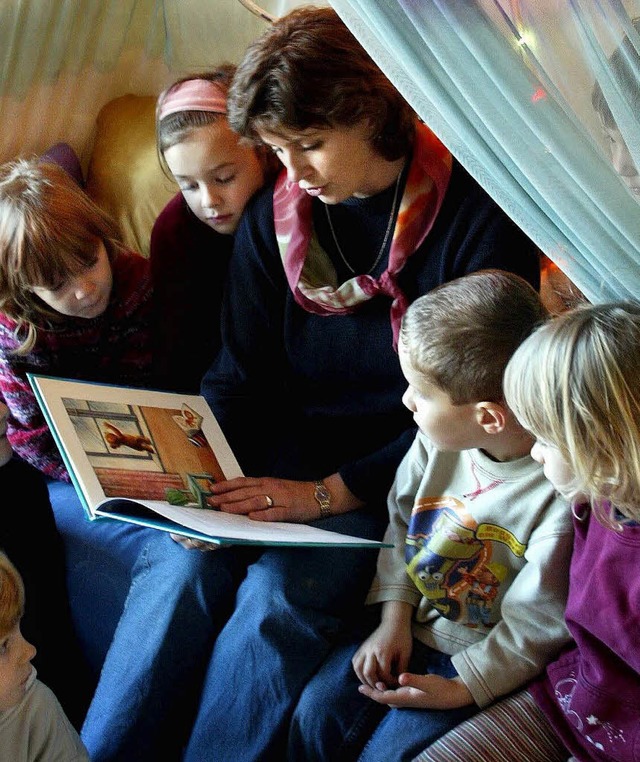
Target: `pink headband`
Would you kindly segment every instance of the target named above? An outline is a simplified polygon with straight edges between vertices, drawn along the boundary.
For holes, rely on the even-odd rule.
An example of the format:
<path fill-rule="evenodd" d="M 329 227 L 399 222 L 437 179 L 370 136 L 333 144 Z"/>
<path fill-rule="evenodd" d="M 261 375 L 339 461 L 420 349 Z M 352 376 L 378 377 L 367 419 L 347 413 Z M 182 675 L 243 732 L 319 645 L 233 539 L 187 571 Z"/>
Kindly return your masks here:
<path fill-rule="evenodd" d="M 202 111 L 222 114 L 226 114 L 226 95 L 218 84 L 204 79 L 191 79 L 178 84 L 169 90 L 159 107 L 158 121 L 171 114 L 184 111 Z"/>

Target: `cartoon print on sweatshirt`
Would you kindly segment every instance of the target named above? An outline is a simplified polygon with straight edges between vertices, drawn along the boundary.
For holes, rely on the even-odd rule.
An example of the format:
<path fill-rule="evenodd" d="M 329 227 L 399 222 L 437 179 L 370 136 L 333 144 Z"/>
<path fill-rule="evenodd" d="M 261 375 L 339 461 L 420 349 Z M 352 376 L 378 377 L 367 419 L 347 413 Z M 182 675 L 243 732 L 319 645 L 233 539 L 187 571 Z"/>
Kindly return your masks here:
<path fill-rule="evenodd" d="M 408 574 L 420 592 L 442 616 L 473 628 L 480 627 L 490 628 L 500 617 L 499 605 L 501 584 L 507 577 L 507 566 L 500 561 L 505 549 L 519 557 L 524 555 L 525 548 L 507 529 L 492 523 L 478 524 L 468 512 L 464 503 L 454 497 L 420 497 L 413 507 L 406 539 L 405 558 Z"/>

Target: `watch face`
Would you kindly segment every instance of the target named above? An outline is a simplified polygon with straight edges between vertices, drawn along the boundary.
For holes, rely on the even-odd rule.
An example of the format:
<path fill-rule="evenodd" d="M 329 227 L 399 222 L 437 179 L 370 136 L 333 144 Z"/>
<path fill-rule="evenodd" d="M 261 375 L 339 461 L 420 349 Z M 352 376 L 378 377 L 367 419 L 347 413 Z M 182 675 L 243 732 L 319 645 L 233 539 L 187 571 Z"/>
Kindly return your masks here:
<path fill-rule="evenodd" d="M 315 488 L 314 492 L 314 496 L 319 505 L 320 511 L 320 518 L 327 518 L 331 516 L 331 502 L 330 504 L 331 496 L 327 488 L 321 480 L 317 480 L 314 484 Z"/>
<path fill-rule="evenodd" d="M 315 493 L 316 497 L 323 500 L 330 500 L 330 495 L 326 487 L 322 485 L 317 485 Z"/>
<path fill-rule="evenodd" d="M 315 483 L 315 488 L 314 497 L 322 507 L 329 507 L 330 503 L 330 494 L 327 488 L 322 482 L 319 481 Z"/>

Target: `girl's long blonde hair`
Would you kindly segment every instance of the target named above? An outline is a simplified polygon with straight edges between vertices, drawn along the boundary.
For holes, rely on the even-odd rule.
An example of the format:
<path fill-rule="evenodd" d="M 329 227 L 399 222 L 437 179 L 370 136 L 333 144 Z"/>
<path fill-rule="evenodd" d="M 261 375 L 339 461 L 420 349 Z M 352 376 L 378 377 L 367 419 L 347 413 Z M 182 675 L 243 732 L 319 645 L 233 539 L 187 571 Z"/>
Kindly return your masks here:
<path fill-rule="evenodd" d="M 18 353 L 28 352 L 34 346 L 38 326 L 57 323 L 65 318 L 48 306 L 32 291 L 33 287 L 53 288 L 93 263 L 97 243 L 103 241 L 110 260 L 121 246 L 116 225 L 60 166 L 35 159 L 19 159 L 0 166 L 0 310 L 18 322 L 16 335 L 20 344 Z"/>
<path fill-rule="evenodd" d="M 614 518 L 615 508 L 631 520 L 640 520 L 640 303 L 630 301 L 578 307 L 550 320 L 533 333 L 517 350 L 508 364 L 505 374 L 505 398 L 523 426 L 535 436 L 558 449 L 575 474 L 574 490 L 588 496 L 599 518 L 614 527 L 619 524 Z"/>

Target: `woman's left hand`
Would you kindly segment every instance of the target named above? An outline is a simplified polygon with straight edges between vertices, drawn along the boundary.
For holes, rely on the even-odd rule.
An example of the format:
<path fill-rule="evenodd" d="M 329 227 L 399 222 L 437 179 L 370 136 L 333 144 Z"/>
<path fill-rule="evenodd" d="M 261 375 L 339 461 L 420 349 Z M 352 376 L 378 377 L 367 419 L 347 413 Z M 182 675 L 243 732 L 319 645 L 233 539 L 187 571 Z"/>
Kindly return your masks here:
<path fill-rule="evenodd" d="M 296 481 L 266 477 L 261 478 L 239 477 L 226 481 L 218 482 L 211 485 L 212 495 L 207 497 L 207 502 L 213 507 L 227 513 L 247 515 L 251 519 L 261 521 L 282 521 L 303 523 L 320 518 L 319 507 L 314 497 L 315 487 L 313 481 Z"/>

